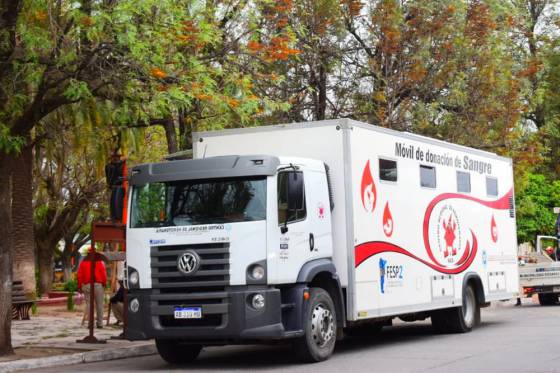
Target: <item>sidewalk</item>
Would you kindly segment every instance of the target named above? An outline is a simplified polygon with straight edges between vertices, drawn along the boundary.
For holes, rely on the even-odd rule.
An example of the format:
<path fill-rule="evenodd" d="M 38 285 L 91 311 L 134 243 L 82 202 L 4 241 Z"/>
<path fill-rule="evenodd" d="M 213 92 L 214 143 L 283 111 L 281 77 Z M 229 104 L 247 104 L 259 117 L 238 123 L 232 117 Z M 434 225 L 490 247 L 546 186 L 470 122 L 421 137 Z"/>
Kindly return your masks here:
<path fill-rule="evenodd" d="M 15 355 L 0 358 L 0 372 L 5 372 L 92 362 L 147 355 L 156 353 L 155 346 L 152 341 L 138 342 L 130 342 L 125 340 L 109 339 L 113 336 L 118 336 L 122 331 L 122 327 L 113 325 L 116 321 L 113 317 L 108 327 L 104 321 L 103 329 L 94 329 L 94 335 L 99 339 L 106 340 L 105 344 L 87 344 L 79 343 L 75 341 L 88 335 L 87 322 L 81 327 L 82 312 L 69 312 L 61 308 L 46 307 L 39 310 L 39 316 L 31 316 L 31 320 L 12 322 L 12 344 L 15 350 Z"/>

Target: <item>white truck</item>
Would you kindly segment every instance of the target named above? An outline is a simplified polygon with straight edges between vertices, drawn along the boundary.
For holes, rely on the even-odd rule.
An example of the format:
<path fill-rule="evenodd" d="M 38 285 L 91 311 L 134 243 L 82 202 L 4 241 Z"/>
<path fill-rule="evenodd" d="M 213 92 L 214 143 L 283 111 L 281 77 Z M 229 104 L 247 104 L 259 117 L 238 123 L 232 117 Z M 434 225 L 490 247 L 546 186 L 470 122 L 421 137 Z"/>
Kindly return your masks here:
<path fill-rule="evenodd" d="M 560 262 L 557 256 L 557 237 L 540 235 L 537 238 L 536 252 L 522 259 L 519 270 L 520 276 L 520 285 L 524 296 L 531 297 L 535 294 L 537 294 L 540 305 L 553 305 L 558 303 L 560 294 Z M 555 243 L 552 249 L 549 253 L 542 248 L 543 240 Z"/>
<path fill-rule="evenodd" d="M 372 331 L 398 317 L 408 322 L 430 318 L 436 330 L 444 332 L 467 332 L 480 321 L 480 309 L 493 301 L 509 299 L 518 293 L 517 247 L 511 160 L 490 153 L 416 135 L 394 131 L 346 119 L 198 133 L 194 137 L 194 159 L 134 166 L 130 175 L 129 222 L 127 229 L 128 323 L 125 336 L 131 340 L 155 338 L 159 353 L 169 363 L 182 363 L 195 359 L 203 346 L 290 340 L 300 358 L 311 363 L 327 359 L 345 330 L 359 328 Z"/>

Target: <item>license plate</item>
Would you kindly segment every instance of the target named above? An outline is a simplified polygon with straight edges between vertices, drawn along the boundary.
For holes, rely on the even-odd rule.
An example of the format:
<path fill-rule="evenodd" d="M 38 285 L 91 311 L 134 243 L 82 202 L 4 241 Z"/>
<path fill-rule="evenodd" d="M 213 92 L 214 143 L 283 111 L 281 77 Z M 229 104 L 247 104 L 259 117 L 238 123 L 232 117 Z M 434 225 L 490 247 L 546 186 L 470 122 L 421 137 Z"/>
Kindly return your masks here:
<path fill-rule="evenodd" d="M 174 313 L 174 318 L 177 319 L 198 319 L 202 318 L 202 314 L 201 307 L 181 307 L 179 308 L 175 308 Z"/>

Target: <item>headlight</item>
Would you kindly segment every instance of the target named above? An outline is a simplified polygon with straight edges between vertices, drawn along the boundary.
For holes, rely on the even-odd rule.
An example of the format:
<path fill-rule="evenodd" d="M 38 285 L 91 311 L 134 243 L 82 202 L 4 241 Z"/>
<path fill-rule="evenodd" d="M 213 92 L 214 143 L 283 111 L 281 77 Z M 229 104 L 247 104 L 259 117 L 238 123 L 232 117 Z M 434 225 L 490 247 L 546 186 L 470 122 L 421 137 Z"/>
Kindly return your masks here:
<path fill-rule="evenodd" d="M 138 272 L 134 271 L 135 272 L 131 272 L 129 276 L 129 281 L 132 286 L 137 286 L 139 282 L 139 277 Z"/>
<path fill-rule="evenodd" d="M 264 278 L 265 274 L 265 270 L 263 266 L 256 264 L 258 265 L 254 265 L 251 270 L 251 277 L 255 280 L 261 280 Z"/>
<path fill-rule="evenodd" d="M 129 306 L 129 308 L 132 313 L 134 313 L 138 312 L 140 306 L 139 303 L 138 299 L 134 298 L 130 301 Z"/>
<path fill-rule="evenodd" d="M 259 310 L 265 307 L 265 299 L 263 295 L 259 293 L 253 295 L 251 300 L 251 304 L 253 308 Z"/>

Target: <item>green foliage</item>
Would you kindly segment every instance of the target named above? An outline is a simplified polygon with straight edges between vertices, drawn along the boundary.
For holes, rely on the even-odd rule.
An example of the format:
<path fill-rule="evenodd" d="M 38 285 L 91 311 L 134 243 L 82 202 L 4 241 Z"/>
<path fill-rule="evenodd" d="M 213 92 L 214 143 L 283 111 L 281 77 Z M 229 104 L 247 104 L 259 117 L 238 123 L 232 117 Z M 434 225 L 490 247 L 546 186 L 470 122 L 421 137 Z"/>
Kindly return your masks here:
<path fill-rule="evenodd" d="M 64 288 L 63 286 L 64 291 L 72 292 L 76 292 L 78 288 L 77 281 L 72 279 L 73 280 L 68 280 L 68 281 L 64 283 Z"/>
<path fill-rule="evenodd" d="M 557 180 L 553 181 L 540 174 L 533 174 L 529 173 L 523 180 L 521 189 L 516 192 L 517 229 L 519 242 L 534 242 L 536 235 L 555 235 L 555 226 L 556 216 L 553 212 L 553 208 L 560 206 L 560 181 Z"/>
<path fill-rule="evenodd" d="M 103 178 L 103 167 L 112 151 L 117 148 L 129 158 L 129 164 L 158 160 L 175 145 L 180 149 L 191 148 L 190 135 L 197 131 L 336 117 L 351 117 L 387 127 L 419 133 L 500 153 L 514 158 L 518 196 L 520 240 L 532 239 L 532 235 L 550 230 L 551 213 L 547 209 L 555 202 L 540 200 L 553 192 L 541 186 L 560 176 L 560 60 L 556 1 L 533 2 L 533 11 L 524 1 L 506 2 L 498 0 L 479 1 L 311 0 L 270 0 L 238 1 L 234 7 L 222 2 L 202 2 L 190 0 L 126 0 L 85 2 L 26 0 L 16 21 L 17 51 L 9 51 L 8 31 L 0 30 L 0 53 L 15 57 L 0 66 L 0 153 L 18 153 L 29 134 L 36 145 L 35 222 L 47 232 L 72 195 L 66 191 L 82 190 Z M 84 221 L 103 215 L 106 208 L 99 189 L 83 194 L 93 212 L 82 206 Z M 154 204 L 148 214 L 157 218 L 161 210 Z M 171 119 L 171 129 L 160 124 Z M 55 165 L 66 165 L 62 171 Z"/>
<path fill-rule="evenodd" d="M 42 294 L 40 290 L 40 275 L 39 270 L 36 266 L 35 273 L 35 278 L 36 286 L 37 298 L 39 298 L 43 295 Z"/>
<path fill-rule="evenodd" d="M 70 311 L 74 311 L 75 309 L 74 298 L 73 300 L 74 295 L 74 291 L 70 291 L 67 296 L 67 310 Z"/>

